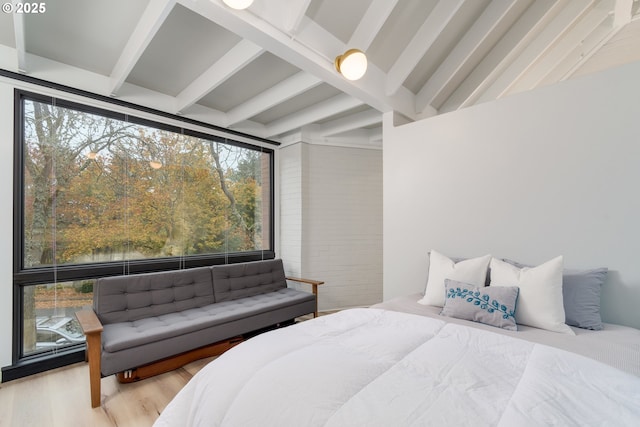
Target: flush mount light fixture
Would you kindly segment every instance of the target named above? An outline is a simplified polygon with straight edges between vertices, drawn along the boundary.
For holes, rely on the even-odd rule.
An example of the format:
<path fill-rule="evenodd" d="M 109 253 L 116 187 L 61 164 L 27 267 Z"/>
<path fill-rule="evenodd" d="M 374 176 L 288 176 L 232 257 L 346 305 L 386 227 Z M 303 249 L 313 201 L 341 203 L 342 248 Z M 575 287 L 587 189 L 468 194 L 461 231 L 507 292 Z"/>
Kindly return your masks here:
<path fill-rule="evenodd" d="M 162 163 L 154 160 L 153 160 L 149 162 L 150 167 L 157 170 L 158 169 L 160 169 L 162 167 Z"/>
<path fill-rule="evenodd" d="M 348 80 L 358 80 L 364 75 L 367 69 L 367 59 L 365 53 L 358 49 L 349 49 L 344 54 L 337 56 L 334 63 L 337 70 L 339 72 Z"/>
<path fill-rule="evenodd" d="M 238 10 L 242 10 L 248 8 L 253 2 L 253 0 L 223 0 L 224 3 L 229 7 Z"/>

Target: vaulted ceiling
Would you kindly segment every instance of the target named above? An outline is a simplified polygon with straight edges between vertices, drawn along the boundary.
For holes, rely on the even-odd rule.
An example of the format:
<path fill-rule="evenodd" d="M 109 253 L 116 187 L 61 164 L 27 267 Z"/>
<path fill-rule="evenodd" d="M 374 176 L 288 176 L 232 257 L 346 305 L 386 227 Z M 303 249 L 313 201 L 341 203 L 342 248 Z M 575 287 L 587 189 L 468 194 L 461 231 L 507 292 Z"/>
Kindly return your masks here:
<path fill-rule="evenodd" d="M 382 112 L 394 111 L 410 120 L 440 114 L 640 59 L 640 2 L 636 0 L 255 0 L 247 11 L 231 10 L 220 0 L 48 0 L 42 13 L 0 13 L 0 68 L 59 83 L 282 142 L 303 140 L 374 147 L 382 145 Z M 365 77 L 355 82 L 344 79 L 334 68 L 333 59 L 351 47 L 365 51 L 370 63 Z"/>

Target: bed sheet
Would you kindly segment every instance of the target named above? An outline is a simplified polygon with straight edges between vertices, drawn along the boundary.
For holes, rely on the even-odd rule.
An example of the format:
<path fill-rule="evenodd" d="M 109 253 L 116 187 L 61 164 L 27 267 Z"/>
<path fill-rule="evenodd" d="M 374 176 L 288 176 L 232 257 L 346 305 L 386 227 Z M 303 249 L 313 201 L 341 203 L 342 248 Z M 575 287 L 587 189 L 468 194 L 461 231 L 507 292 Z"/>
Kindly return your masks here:
<path fill-rule="evenodd" d="M 558 348 L 585 356 L 633 374 L 640 377 L 640 330 L 625 326 L 605 323 L 603 330 L 595 331 L 572 327 L 575 336 L 553 332 L 518 324 L 518 331 L 509 331 L 483 324 L 439 315 L 441 308 L 419 304 L 422 294 L 416 294 L 400 297 L 372 306 L 372 308 L 385 309 L 430 317 L 450 323 L 454 323 L 480 329 Z"/>

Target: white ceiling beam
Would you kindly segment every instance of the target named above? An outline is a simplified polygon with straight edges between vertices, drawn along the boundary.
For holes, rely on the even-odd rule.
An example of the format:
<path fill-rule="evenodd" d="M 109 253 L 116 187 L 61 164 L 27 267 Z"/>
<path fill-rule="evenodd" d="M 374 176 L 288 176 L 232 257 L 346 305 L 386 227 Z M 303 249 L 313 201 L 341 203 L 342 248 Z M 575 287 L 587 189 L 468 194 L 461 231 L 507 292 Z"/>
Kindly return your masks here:
<path fill-rule="evenodd" d="M 58 62 L 39 56 L 27 53 L 27 62 L 31 68 L 29 75 L 35 78 L 94 93 L 102 93 L 109 85 L 109 77 L 104 75 Z M 125 82 L 121 91 L 120 99 L 132 104 L 170 113 L 174 113 L 175 97 Z M 198 105 L 183 116 L 218 126 L 224 126 L 226 117 L 223 112 Z M 12 59 L 15 54 L 15 49 L 0 45 L 0 68 L 14 69 L 14 65 L 7 66 L 8 59 Z M 83 99 L 80 95 L 67 94 L 69 100 L 80 102 L 99 108 L 111 108 L 104 101 Z M 153 120 L 153 114 L 126 107 L 119 107 L 120 112 Z M 179 120 L 166 118 L 167 124 L 180 127 L 185 124 Z M 196 125 L 188 125 L 192 128 L 199 131 L 206 132 L 206 128 L 200 128 Z M 29 86 L 19 85 L 25 89 Z"/>
<path fill-rule="evenodd" d="M 370 62 L 365 76 L 357 81 L 349 81 L 343 78 L 335 69 L 334 62 L 335 56 L 344 52 L 349 46 L 334 36 L 309 18 L 305 17 L 302 27 L 296 38 L 304 46 L 313 46 L 312 50 L 325 57 L 323 65 L 328 66 L 330 73 L 322 78 L 328 83 L 344 92 L 361 99 L 377 110 L 384 111 L 390 108 L 399 111 L 411 118 L 415 118 L 415 95 L 403 87 L 393 96 L 387 96 L 384 89 L 386 74 Z"/>
<path fill-rule="evenodd" d="M 370 137 L 369 135 L 369 140 L 370 144 L 379 145 L 381 149 L 381 147 L 383 140 L 383 131 L 380 127 L 380 129 L 372 129 L 369 131 Z"/>
<path fill-rule="evenodd" d="M 289 115 L 281 119 L 271 122 L 266 125 L 266 137 L 272 137 L 315 122 L 359 106 L 363 104 L 361 101 L 346 94 L 339 94 L 329 99 L 306 108 L 298 112 Z"/>
<path fill-rule="evenodd" d="M 235 107 L 227 112 L 228 124 L 229 126 L 240 122 L 250 118 L 276 105 L 286 101 L 322 83 L 321 79 L 305 72 L 301 71 L 296 74 L 255 96 L 251 99 Z"/>
<path fill-rule="evenodd" d="M 318 145 L 338 147 L 353 148 L 372 150 L 378 150 L 382 149 L 382 126 L 374 129 L 357 129 L 344 134 L 330 137 L 325 137 L 318 134 L 311 134 L 308 143 Z"/>
<path fill-rule="evenodd" d="M 287 21 L 285 24 L 285 29 L 291 34 L 295 34 L 297 33 L 309 7 L 311 3 L 311 0 L 286 0 L 287 6 L 284 10 L 286 11 Z"/>
<path fill-rule="evenodd" d="M 573 65 L 564 75 L 560 80 L 565 80 L 571 78 L 586 62 L 615 36 L 616 36 L 621 29 L 628 23 L 635 18 L 631 17 L 632 12 L 633 2 L 629 2 L 628 0 L 616 0 L 616 4 L 614 10 L 613 28 L 600 40 L 600 42 L 586 53 L 583 52 L 580 56 L 580 60 Z M 629 21 L 627 22 L 625 7 L 629 7 Z"/>
<path fill-rule="evenodd" d="M 385 95 L 384 90 L 385 74 L 371 63 L 364 78 L 354 82 L 348 81 L 336 72 L 333 61 L 336 56 L 343 53 L 346 45 L 338 40 L 334 36 L 304 16 L 300 31 L 294 38 L 252 13 L 236 13 L 218 2 L 206 1 L 193 2 L 189 0 L 177 0 L 180 4 L 188 8 L 243 38 L 260 45 L 266 50 L 295 66 L 319 78 L 324 82 L 356 98 L 380 111 L 397 111 L 411 118 L 415 117 L 414 104 L 414 95 L 404 87 L 393 97 Z M 313 32 L 313 37 L 307 37 Z"/>
<path fill-rule="evenodd" d="M 494 47 L 482 60 L 440 108 L 441 113 L 473 105 L 487 88 L 491 85 L 506 68 L 535 37 L 566 4 L 553 0 L 535 0 Z"/>
<path fill-rule="evenodd" d="M 303 22 L 312 0 L 269 0 L 265 1 L 254 2 L 247 11 L 255 16 L 260 18 L 291 36 L 295 36 Z M 208 0 L 211 1 L 216 1 L 220 2 L 222 0 Z M 240 14 L 245 12 L 236 12 Z"/>
<path fill-rule="evenodd" d="M 586 57 L 590 58 L 599 48 L 603 46 L 603 41 L 608 40 L 613 32 L 612 26 L 605 23 L 597 28 L 567 55 L 565 57 L 562 62 L 557 65 L 552 72 L 548 73 L 540 83 L 541 86 L 565 80 L 577 70 L 584 62 Z M 607 20 L 613 22 L 613 18 L 611 15 Z"/>
<path fill-rule="evenodd" d="M 477 102 L 483 102 L 498 99 L 507 94 L 509 90 L 530 67 L 554 46 L 558 41 L 594 4 L 593 0 L 585 1 L 569 2 L 558 14 L 505 70 L 487 90 L 483 93 Z"/>
<path fill-rule="evenodd" d="M 29 76 L 39 79 L 79 89 L 96 93 L 102 93 L 107 86 L 108 81 L 108 77 L 100 74 L 59 62 L 40 56 L 26 52 L 26 60 Z M 17 71 L 16 54 L 16 50 L 7 46 L 0 45 L 0 63 L 8 63 L 10 70 Z M 82 99 L 69 93 L 69 99 L 93 105 L 96 103 L 91 100 L 86 100 L 82 101 Z M 19 83 L 16 80 L 15 85 L 25 88 L 29 87 Z"/>
<path fill-rule="evenodd" d="M 180 116 L 212 124 L 221 127 L 228 127 L 226 124 L 226 114 L 219 110 L 204 106 L 199 104 L 195 104 L 188 109 L 189 110 Z M 259 124 L 248 123 L 246 125 L 257 125 Z M 169 97 L 174 101 L 175 101 L 175 97 Z M 171 107 L 174 108 L 174 102 L 172 102 Z"/>
<path fill-rule="evenodd" d="M 382 123 L 382 114 L 376 110 L 370 109 L 357 113 L 322 124 L 319 131 L 320 135 L 325 136 L 330 136 L 379 123 Z"/>
<path fill-rule="evenodd" d="M 19 71 L 17 67 L 17 53 L 15 48 L 0 44 L 0 68 L 12 71 Z"/>
<path fill-rule="evenodd" d="M 368 49 L 397 4 L 398 0 L 373 0 L 366 12 L 353 33 L 349 41 L 348 46 L 352 48 L 357 48 L 363 51 Z"/>
<path fill-rule="evenodd" d="M 537 61 L 533 65 L 529 66 L 527 70 L 509 89 L 505 94 L 512 94 L 532 89 L 540 85 L 541 81 L 558 67 L 568 55 L 573 51 L 576 46 L 580 46 L 589 35 L 593 32 L 609 17 L 613 4 L 614 0 L 601 0 L 596 7 L 592 9 L 581 19 L 571 27 L 561 39 L 554 43 L 552 47 Z"/>
<path fill-rule="evenodd" d="M 474 58 L 478 51 L 490 36 L 506 18 L 511 18 L 511 13 L 515 10 L 520 12 L 525 2 L 521 0 L 508 0 L 491 2 L 456 46 L 442 63 L 416 96 L 416 111 L 420 114 L 428 105 L 434 105 L 438 98 L 446 91 L 450 91 L 467 62 Z"/>
<path fill-rule="evenodd" d="M 16 54 L 18 71 L 21 73 L 27 73 L 25 38 L 24 14 L 20 13 L 13 13 L 12 19 L 13 17 L 14 33 Z M 14 4 L 18 2 L 15 0 Z"/>
<path fill-rule="evenodd" d="M 386 86 L 386 94 L 391 95 L 395 94 L 415 67 L 429 50 L 440 34 L 453 18 L 464 3 L 464 0 L 449 0 L 438 2 L 435 7 L 394 64 L 388 72 Z"/>
<path fill-rule="evenodd" d="M 622 27 L 631 22 L 633 5 L 634 0 L 615 0 L 614 14 L 614 18 L 613 27 L 618 28 Z"/>
<path fill-rule="evenodd" d="M 147 6 L 115 65 L 110 76 L 111 80 L 109 90 L 109 94 L 116 96 L 126 79 L 145 50 L 175 5 L 176 0 L 151 0 Z"/>
<path fill-rule="evenodd" d="M 202 98 L 264 52 L 262 48 L 247 40 L 242 40 L 232 48 L 208 69 L 198 77 L 176 97 L 176 111 L 180 112 L 193 105 Z"/>
<path fill-rule="evenodd" d="M 319 132 L 319 126 L 315 125 L 308 125 L 280 137 L 277 139 L 281 143 L 280 148 L 301 142 L 309 144 L 325 146 L 353 148 L 378 150 L 382 149 L 382 126 L 372 129 L 357 129 L 342 135 L 327 137 L 322 136 Z"/>
<path fill-rule="evenodd" d="M 265 127 L 263 124 L 255 122 L 248 120 L 246 120 L 234 126 L 228 128 L 236 131 L 245 133 L 251 135 L 261 137 L 265 134 Z"/>

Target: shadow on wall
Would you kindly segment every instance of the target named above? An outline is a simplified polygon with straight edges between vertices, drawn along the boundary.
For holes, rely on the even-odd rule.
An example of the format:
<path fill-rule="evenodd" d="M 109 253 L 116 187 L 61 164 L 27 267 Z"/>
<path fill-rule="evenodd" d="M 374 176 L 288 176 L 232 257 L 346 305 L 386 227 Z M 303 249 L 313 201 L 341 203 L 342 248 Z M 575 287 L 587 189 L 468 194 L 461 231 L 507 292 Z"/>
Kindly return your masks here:
<path fill-rule="evenodd" d="M 603 322 L 626 325 L 640 329 L 640 283 L 625 283 L 619 271 L 615 270 L 608 270 L 607 279 L 602 289 L 601 302 L 601 314 Z"/>

